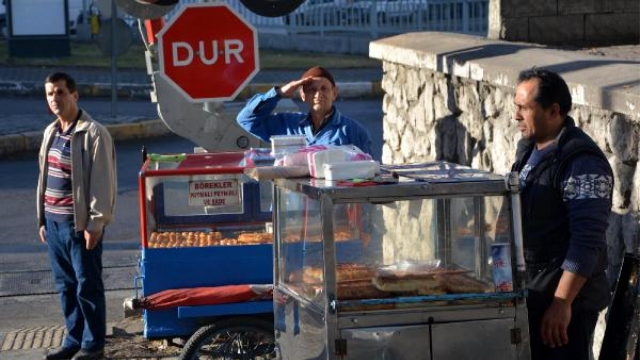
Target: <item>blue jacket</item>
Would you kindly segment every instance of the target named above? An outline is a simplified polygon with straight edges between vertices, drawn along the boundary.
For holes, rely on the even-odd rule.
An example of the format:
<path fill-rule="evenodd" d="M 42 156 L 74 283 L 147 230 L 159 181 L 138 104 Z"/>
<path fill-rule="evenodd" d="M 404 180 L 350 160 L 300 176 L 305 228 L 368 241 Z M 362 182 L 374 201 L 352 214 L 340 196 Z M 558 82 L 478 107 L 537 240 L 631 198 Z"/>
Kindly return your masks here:
<path fill-rule="evenodd" d="M 258 94 L 249 100 L 237 117 L 238 124 L 244 129 L 255 136 L 266 142 L 270 142 L 270 137 L 274 135 L 306 135 L 307 145 L 355 145 L 364 152 L 371 154 L 372 140 L 367 130 L 358 122 L 341 114 L 339 110 L 334 107 L 334 111 L 327 123 L 323 125 L 318 133 L 314 134 L 311 120 L 308 114 L 298 113 L 272 113 L 281 97 L 277 92 L 275 87 L 264 94 Z"/>

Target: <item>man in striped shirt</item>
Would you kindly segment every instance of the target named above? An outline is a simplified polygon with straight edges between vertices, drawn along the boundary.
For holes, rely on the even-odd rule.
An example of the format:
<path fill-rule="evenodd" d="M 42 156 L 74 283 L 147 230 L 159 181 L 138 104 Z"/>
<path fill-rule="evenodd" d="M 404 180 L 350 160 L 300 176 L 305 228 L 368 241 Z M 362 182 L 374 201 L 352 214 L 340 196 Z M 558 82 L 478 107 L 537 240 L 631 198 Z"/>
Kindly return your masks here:
<path fill-rule="evenodd" d="M 102 280 L 102 239 L 105 226 L 111 221 L 115 204 L 116 188 L 115 150 L 111 136 L 105 128 L 94 120 L 77 105 L 78 97 L 75 81 L 66 73 L 54 73 L 45 80 L 46 97 L 50 110 L 58 118 L 45 131 L 39 155 L 40 174 L 38 181 L 37 206 L 40 240 L 47 245 L 55 283 L 60 295 L 67 332 L 62 348 L 50 350 L 44 358 L 49 360 L 64 359 L 84 360 L 93 359 L 102 359 L 106 330 L 106 315 L 104 286 Z"/>

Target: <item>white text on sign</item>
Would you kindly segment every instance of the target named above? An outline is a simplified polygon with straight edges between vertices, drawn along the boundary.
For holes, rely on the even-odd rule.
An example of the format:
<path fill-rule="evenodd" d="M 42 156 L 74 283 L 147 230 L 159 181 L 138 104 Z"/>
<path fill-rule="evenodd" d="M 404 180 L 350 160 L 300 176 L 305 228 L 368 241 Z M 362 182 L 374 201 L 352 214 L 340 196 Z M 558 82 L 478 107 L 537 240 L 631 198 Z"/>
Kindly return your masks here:
<path fill-rule="evenodd" d="M 206 41 L 198 41 L 197 52 L 191 44 L 186 42 L 176 42 L 172 43 L 172 54 L 173 66 L 177 67 L 190 65 L 194 59 L 194 54 L 197 55 L 201 62 L 206 65 L 214 65 L 218 60 L 220 55 L 224 55 L 224 63 L 228 65 L 232 62 L 232 56 L 239 63 L 245 63 L 240 53 L 244 50 L 244 45 L 242 41 L 238 39 L 227 39 L 222 42 L 223 50 L 219 50 L 219 40 L 212 40 L 209 45 Z"/>
<path fill-rule="evenodd" d="M 196 181 L 189 181 L 189 206 L 219 206 L 238 205 L 240 202 L 239 185 L 238 180 L 233 179 L 231 180 L 218 180 Z"/>

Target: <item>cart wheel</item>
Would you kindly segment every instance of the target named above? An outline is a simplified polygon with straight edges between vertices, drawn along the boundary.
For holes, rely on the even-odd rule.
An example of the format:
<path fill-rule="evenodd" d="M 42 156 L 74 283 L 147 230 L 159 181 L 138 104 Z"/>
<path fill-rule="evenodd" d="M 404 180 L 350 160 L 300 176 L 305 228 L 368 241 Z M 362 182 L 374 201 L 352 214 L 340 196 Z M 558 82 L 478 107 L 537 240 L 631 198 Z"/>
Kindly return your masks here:
<path fill-rule="evenodd" d="M 275 359 L 275 348 L 273 330 L 273 324 L 258 318 L 229 318 L 201 328 L 192 335 L 185 345 L 180 356 L 180 360 L 212 359 L 227 360 L 258 360 Z"/>

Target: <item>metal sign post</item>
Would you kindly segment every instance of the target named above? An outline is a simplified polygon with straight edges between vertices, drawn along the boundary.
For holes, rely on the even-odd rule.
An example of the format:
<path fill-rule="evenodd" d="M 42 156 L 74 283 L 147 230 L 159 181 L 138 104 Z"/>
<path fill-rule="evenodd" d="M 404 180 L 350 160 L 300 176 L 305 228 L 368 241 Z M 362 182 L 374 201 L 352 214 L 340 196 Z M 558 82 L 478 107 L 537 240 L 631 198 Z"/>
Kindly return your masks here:
<path fill-rule="evenodd" d="M 115 119 L 117 112 L 117 66 L 116 59 L 117 61 L 116 40 L 116 31 L 117 9 L 116 5 L 115 0 L 113 0 L 111 8 L 112 9 L 111 18 L 111 76 L 112 80 L 111 97 L 111 117 Z"/>

